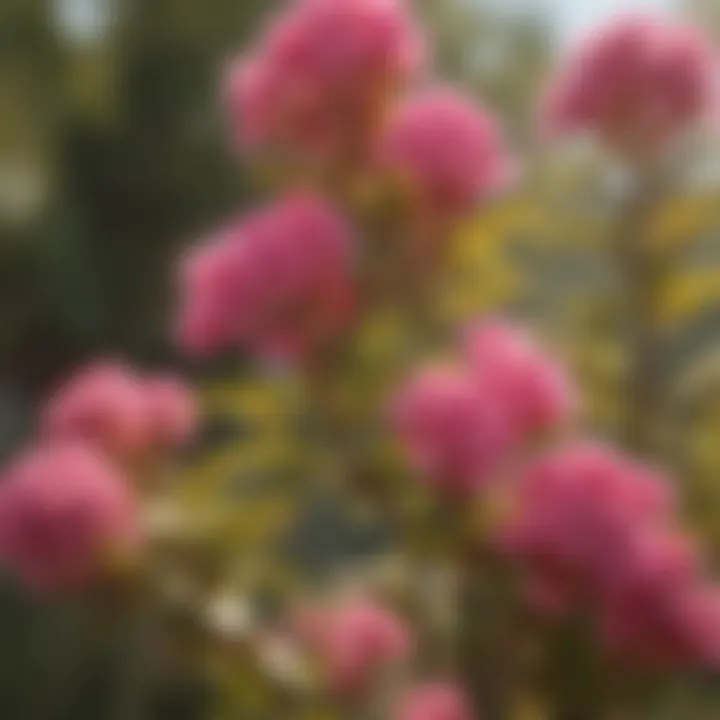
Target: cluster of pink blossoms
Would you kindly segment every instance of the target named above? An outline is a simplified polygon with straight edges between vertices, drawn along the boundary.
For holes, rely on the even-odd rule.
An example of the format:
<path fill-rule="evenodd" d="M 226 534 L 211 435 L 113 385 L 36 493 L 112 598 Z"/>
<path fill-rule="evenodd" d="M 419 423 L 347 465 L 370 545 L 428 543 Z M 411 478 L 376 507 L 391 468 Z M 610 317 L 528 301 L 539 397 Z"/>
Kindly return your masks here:
<path fill-rule="evenodd" d="M 422 370 L 401 387 L 394 404 L 392 420 L 410 461 L 433 487 L 446 495 L 462 498 L 481 489 L 500 491 L 509 508 L 495 530 L 496 548 L 518 568 L 528 601 L 537 612 L 557 619 L 581 610 L 593 618 L 599 644 L 611 655 L 633 665 L 652 668 L 720 663 L 720 589 L 708 581 L 696 546 L 679 528 L 674 495 L 667 480 L 653 469 L 598 443 L 570 443 L 534 460 L 524 460 L 518 476 L 517 462 L 531 439 L 571 420 L 576 405 L 574 392 L 560 368 L 520 332 L 508 325 L 490 322 L 468 332 L 461 363 Z"/>
<path fill-rule="evenodd" d="M 29 587 L 39 593 L 59 593 L 80 590 L 102 578 L 114 565 L 133 560 L 142 543 L 137 491 L 130 477 L 146 463 L 175 449 L 190 438 L 196 426 L 196 408 L 190 391 L 178 380 L 168 375 L 142 377 L 119 362 L 100 362 L 78 373 L 49 401 L 44 414 L 39 445 L 23 454 L 6 472 L 0 487 L 0 563 Z"/>
<path fill-rule="evenodd" d="M 720 592 L 705 579 L 699 554 L 691 539 L 681 532 L 677 524 L 674 497 L 667 481 L 654 471 L 602 445 L 582 444 L 556 450 L 530 467 L 518 485 L 515 510 L 500 534 L 500 547 L 517 562 L 523 574 L 529 599 L 537 610 L 554 615 L 572 608 L 581 608 L 595 616 L 599 640 L 608 651 L 630 663 L 660 667 L 689 664 L 717 664 L 720 660 Z"/>
<path fill-rule="evenodd" d="M 303 613 L 297 623 L 297 633 L 301 641 L 316 659 L 332 691 L 346 697 L 357 697 L 368 693 L 384 674 L 408 661 L 412 657 L 414 643 L 410 630 L 404 621 L 387 609 L 370 600 L 361 598 L 322 612 Z M 412 686 L 402 694 L 396 703 L 393 716 L 397 720 L 471 720 L 475 717 L 462 690 L 451 682 L 435 682 Z"/>
<path fill-rule="evenodd" d="M 404 661 L 411 655 L 413 642 L 409 628 L 394 614 L 370 600 L 359 599 L 322 612 L 309 612 L 302 615 L 298 624 L 299 636 L 323 670 L 328 684 L 334 692 L 354 695 L 365 690 L 390 666 Z"/>
<path fill-rule="evenodd" d="M 271 22 L 259 44 L 250 54 L 233 63 L 226 77 L 225 95 L 235 134 L 241 148 L 250 149 L 277 145 L 285 151 L 306 153 L 316 158 L 361 151 L 381 120 L 384 108 L 393 94 L 409 83 L 423 67 L 426 55 L 424 40 L 403 0 L 297 0 L 289 9 Z"/>
<path fill-rule="evenodd" d="M 572 386 L 557 365 L 540 350 L 526 333 L 500 322 L 487 322 L 469 330 L 461 360 L 453 364 L 422 369 L 402 386 L 395 397 L 391 411 L 392 421 L 412 463 L 432 485 L 445 494 L 462 495 L 475 492 L 496 477 L 511 453 L 520 450 L 527 442 L 564 424 L 572 418 L 575 407 L 575 395 Z"/>
<path fill-rule="evenodd" d="M 445 220 L 459 217 L 506 179 L 508 164 L 499 129 L 491 116 L 454 90 L 423 84 L 425 42 L 404 0 L 295 0 L 270 23 L 259 44 L 229 66 L 223 89 L 234 135 L 241 149 L 260 153 L 279 148 L 304 171 L 332 168 L 328 195 L 337 195 L 338 185 L 352 187 L 354 179 L 401 187 L 408 217 L 435 215 Z M 182 271 L 179 340 L 185 350 L 195 355 L 241 348 L 255 355 L 280 354 L 295 360 L 311 354 L 340 335 L 352 318 L 351 310 L 360 279 L 364 247 L 341 219 L 344 207 L 331 208 L 328 201 L 291 191 L 290 195 L 256 215 L 229 224 L 186 260 Z"/>
<path fill-rule="evenodd" d="M 225 348 L 246 347 L 261 356 L 299 357 L 316 350 L 345 326 L 351 316 L 355 304 L 353 274 L 356 245 L 352 230 L 342 217 L 327 202 L 313 195 L 296 194 L 227 227 L 214 239 L 191 254 L 186 263 L 182 289 L 184 306 L 181 312 L 179 333 L 182 346 L 196 354 L 210 354 Z"/>
<path fill-rule="evenodd" d="M 97 575 L 100 567 L 135 552 L 140 539 L 135 502 L 124 475 L 91 446 L 75 443 L 60 443 L 40 448 L 19 459 L 5 474 L 0 487 L 0 562 L 31 589 L 42 594 L 60 592 L 81 588 Z"/>
<path fill-rule="evenodd" d="M 475 103 L 454 89 L 441 87 L 417 93 L 395 109 L 380 140 L 377 160 L 382 169 L 408 188 L 416 204 L 435 215 L 452 216 L 465 212 L 479 199 L 495 192 L 507 184 L 512 168 L 504 147 L 500 129 L 491 115 L 479 111 Z"/>
<path fill-rule="evenodd" d="M 550 87 L 544 109 L 544 123 L 552 134 L 564 134 L 570 131 L 588 130 L 597 134 L 612 147 L 631 156 L 652 152 L 675 138 L 691 124 L 713 111 L 715 63 L 710 45 L 699 31 L 670 22 L 648 17 L 632 16 L 603 28 L 584 43 Z"/>
<path fill-rule="evenodd" d="M 190 439 L 196 427 L 198 413 L 194 396 L 186 386 L 174 377 L 162 375 L 144 377 L 125 364 L 114 361 L 101 361 L 79 371 L 52 397 L 45 409 L 42 431 L 44 436 L 55 441 L 83 441 L 94 445 L 109 457 L 124 465 L 134 465 L 181 447 Z"/>

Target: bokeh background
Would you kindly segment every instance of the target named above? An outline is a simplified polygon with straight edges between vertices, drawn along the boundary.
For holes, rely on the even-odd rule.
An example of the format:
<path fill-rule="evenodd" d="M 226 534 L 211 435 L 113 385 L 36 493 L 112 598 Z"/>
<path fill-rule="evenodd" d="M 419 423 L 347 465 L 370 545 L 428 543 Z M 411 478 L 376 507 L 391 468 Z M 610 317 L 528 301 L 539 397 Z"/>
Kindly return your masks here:
<path fill-rule="evenodd" d="M 260 416 L 271 419 L 279 385 L 266 394 L 256 383 L 241 387 L 241 367 L 188 368 L 175 353 L 169 328 L 173 297 L 172 266 L 186 247 L 221 218 L 254 201 L 262 191 L 248 169 L 230 152 L 217 92 L 219 74 L 227 57 L 240 49 L 275 2 L 259 0 L 0 0 L 0 454 L 6 459 L 31 434 L 37 405 L 70 368 L 99 355 L 118 354 L 149 366 L 176 366 L 210 388 L 210 420 L 193 453 L 193 472 L 236 472 L 233 457 L 218 458 L 219 448 L 238 437 L 258 439 L 233 409 L 258 407 Z M 584 245 L 573 249 L 573 240 L 602 232 L 604 220 L 566 192 L 578 179 L 556 168 L 543 181 L 545 195 L 526 193 L 474 231 L 500 238 L 517 219 L 524 219 L 517 258 L 494 257 L 492 247 L 478 259 L 469 299 L 458 298 L 460 305 L 473 310 L 503 306 L 542 308 L 560 341 L 572 337 L 576 364 L 595 390 L 598 422 L 610 431 L 616 411 L 609 388 L 618 361 L 615 347 L 605 331 L 611 320 L 606 307 L 578 296 L 578 288 L 603 286 L 603 274 Z M 415 0 L 436 43 L 439 70 L 499 112 L 517 148 L 533 147 L 533 106 L 537 89 L 556 59 L 584 30 L 633 6 L 692 16 L 720 34 L 720 2 L 709 0 Z M 108 698 L 117 693 L 127 628 L 115 622 L 101 633 L 83 631 L 83 607 L 43 607 L 3 587 L 0 599 L 0 716 L 5 720 L 87 719 L 111 718 Z M 664 314 L 668 329 L 666 374 L 688 376 L 687 359 L 704 356 L 715 344 L 720 273 L 708 260 L 719 256 L 717 196 L 705 186 L 681 192 L 657 222 L 670 241 L 703 234 L 702 248 L 688 262 L 702 270 L 669 291 Z M 291 539 L 309 568 L 321 567 L 330 548 L 335 563 L 383 544 L 383 529 L 343 515 L 320 499 L 305 502 Z M 173 720 L 207 717 L 209 689 L 197 669 L 166 662 L 166 677 L 159 678 L 148 717 Z M 693 496 L 713 549 L 717 527 L 712 480 L 720 467 L 712 423 L 706 435 L 696 432 L 693 474 L 700 488 Z M 540 242 L 522 244 L 528 235 Z"/>

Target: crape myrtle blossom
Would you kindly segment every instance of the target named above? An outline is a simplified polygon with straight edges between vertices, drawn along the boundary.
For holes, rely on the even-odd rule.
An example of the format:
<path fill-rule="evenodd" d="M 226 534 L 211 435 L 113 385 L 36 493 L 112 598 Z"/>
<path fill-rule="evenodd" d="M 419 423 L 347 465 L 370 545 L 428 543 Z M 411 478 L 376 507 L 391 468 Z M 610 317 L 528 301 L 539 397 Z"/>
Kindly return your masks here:
<path fill-rule="evenodd" d="M 417 93 L 402 101 L 391 115 L 379 143 L 377 154 L 380 167 L 394 178 L 400 186 L 407 189 L 414 211 L 443 217 L 454 217 L 466 214 L 480 201 L 504 187 L 511 177 L 512 167 L 499 125 L 489 112 L 453 88 L 440 86 Z"/>
<path fill-rule="evenodd" d="M 559 365 L 545 354 L 523 330 L 511 324 L 497 321 L 484 321 L 471 326 L 466 333 L 460 357 L 451 363 L 421 368 L 413 373 L 400 387 L 393 398 L 390 415 L 393 427 L 413 467 L 421 471 L 430 485 L 445 494 L 459 496 L 471 494 L 487 486 L 516 451 L 520 450 L 534 438 L 563 425 L 572 418 L 575 407 L 574 389 Z"/>
<path fill-rule="evenodd" d="M 498 532 L 499 549 L 516 562 L 530 603 L 539 613 L 557 617 L 580 609 L 591 613 L 601 644 L 616 659 L 641 667 L 676 667 L 686 665 L 717 665 L 720 660 L 720 593 L 706 578 L 696 543 L 677 527 L 675 500 L 668 481 L 654 470 L 601 444 L 582 443 L 555 450 L 529 467 L 516 490 L 515 508 Z"/>
<path fill-rule="evenodd" d="M 132 464 L 148 460 L 179 448 L 190 440 L 196 430 L 198 412 L 194 395 L 188 386 L 171 375 L 143 374 L 119 360 L 101 360 L 90 364 L 74 373 L 51 398 L 44 409 L 41 431 L 42 437 L 57 440 L 79 440 L 94 444 L 114 460 Z"/>
<path fill-rule="evenodd" d="M 84 589 L 107 574 L 119 560 L 130 560 L 140 548 L 141 534 L 139 529 L 136 503 L 126 477 L 87 443 L 52 443 L 30 451 L 7 469 L 0 488 L 0 564 L 35 592 L 51 595 Z"/>
<path fill-rule="evenodd" d="M 552 81 L 544 100 L 542 122 L 546 131 L 555 136 L 580 131 L 591 131 L 618 152 L 632 156 L 654 154 L 712 111 L 715 92 L 716 62 L 708 42 L 699 31 L 668 20 L 632 15 L 616 20 L 597 31 L 584 42 Z"/>
<path fill-rule="evenodd" d="M 231 63 L 225 75 L 224 94 L 236 143 L 243 150 L 255 150 L 271 146 L 314 160 L 334 158 L 361 150 L 372 136 L 388 105 L 402 88 L 411 83 L 423 67 L 426 54 L 424 40 L 405 0 L 298 0 L 272 19 L 257 46 Z"/>
<path fill-rule="evenodd" d="M 489 320 L 469 327 L 465 339 L 465 354 L 472 373 L 477 382 L 498 394 L 516 436 L 527 438 L 561 427 L 574 418 L 578 405 L 577 393 L 567 373 L 559 361 L 548 354 L 541 348 L 530 332 L 523 328 L 500 320 Z"/>
<path fill-rule="evenodd" d="M 485 393 L 462 367 L 449 365 L 422 368 L 412 375 L 396 393 L 391 409 L 391 420 L 397 435 L 412 465 L 430 485 L 444 495 L 460 497 L 476 492 L 487 484 L 506 456 L 512 436 L 499 399 L 492 393 Z"/>
<path fill-rule="evenodd" d="M 244 350 L 258 357 L 302 359 L 333 340 L 351 320 L 355 303 L 355 236 L 348 223 L 328 202 L 315 195 L 300 193 L 290 195 L 229 225 L 208 242 L 193 250 L 183 262 L 181 281 L 181 304 L 178 331 L 181 347 L 192 355 L 213 355 L 225 350 Z"/>
<path fill-rule="evenodd" d="M 372 600 L 364 598 L 356 598 L 323 610 L 313 610 L 302 613 L 295 619 L 295 629 L 300 641 L 316 659 L 325 678 L 332 691 L 344 695 L 355 695 L 367 690 L 391 667 L 408 660 L 413 648 L 413 641 L 409 628 L 401 618 Z"/>

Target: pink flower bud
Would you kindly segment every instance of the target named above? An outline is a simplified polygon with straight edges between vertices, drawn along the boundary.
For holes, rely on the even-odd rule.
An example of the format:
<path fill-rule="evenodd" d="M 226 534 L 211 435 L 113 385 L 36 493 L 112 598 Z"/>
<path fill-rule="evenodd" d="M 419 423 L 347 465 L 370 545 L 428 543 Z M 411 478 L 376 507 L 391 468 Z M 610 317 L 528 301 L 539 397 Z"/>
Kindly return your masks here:
<path fill-rule="evenodd" d="M 573 417 L 577 403 L 575 389 L 559 364 L 544 353 L 536 344 L 530 335 L 507 323 L 499 322 L 487 322 L 470 329 L 466 341 L 466 354 L 473 373 L 478 382 L 492 388 L 500 397 L 514 434 L 519 438 L 525 439 L 565 424 Z"/>
<path fill-rule="evenodd" d="M 631 155 L 652 152 L 684 131 L 692 123 L 710 112 L 713 98 L 713 60 L 709 45 L 699 32 L 672 22 L 648 17 L 631 16 L 614 22 L 588 38 L 553 82 L 545 101 L 543 122 L 552 134 L 583 130 L 594 132 L 615 149 Z"/>
<path fill-rule="evenodd" d="M 472 378 L 460 368 L 440 366 L 422 370 L 409 380 L 396 395 L 391 412 L 394 427 L 409 456 L 411 463 L 426 476 L 427 481 L 444 493 L 453 495 L 473 493 L 486 484 L 503 459 L 508 448 L 508 430 L 499 400 L 494 394 L 482 392 Z"/>
<path fill-rule="evenodd" d="M 391 119 L 379 146 L 379 160 L 382 167 L 410 188 L 419 207 L 437 213 L 453 215 L 469 211 L 474 203 L 496 190 L 507 181 L 510 168 L 508 159 L 498 126 L 489 114 L 452 89 L 440 88 L 424 92 L 401 105 Z"/>
<path fill-rule="evenodd" d="M 24 457 L 9 470 L 0 488 L 0 557 L 4 565 L 35 591 L 43 593 L 70 591 L 81 588 L 100 576 L 106 568 L 103 564 L 112 558 L 136 552 L 139 540 L 138 522 L 134 501 L 124 477 L 90 448 L 79 444 L 60 444 L 36 450 Z"/>
<path fill-rule="evenodd" d="M 462 689 L 452 683 L 432 683 L 412 688 L 400 701 L 395 720 L 480 720 L 473 712 L 468 699 Z"/>
<path fill-rule="evenodd" d="M 308 195 L 293 195 L 227 229 L 214 242 L 191 255 L 184 265 L 180 325 L 181 343 L 188 352 L 211 352 L 243 346 L 259 356 L 303 357 L 334 338 L 349 322 L 354 304 L 353 256 L 354 236 L 344 220 L 321 199 Z"/>
<path fill-rule="evenodd" d="M 392 93 L 408 82 L 423 64 L 425 52 L 423 39 L 403 0 L 300 0 L 272 21 L 258 46 L 247 57 L 233 62 L 226 76 L 224 92 L 235 136 L 240 147 L 252 149 L 269 144 L 279 145 L 285 149 L 324 156 L 348 151 L 371 133 Z"/>

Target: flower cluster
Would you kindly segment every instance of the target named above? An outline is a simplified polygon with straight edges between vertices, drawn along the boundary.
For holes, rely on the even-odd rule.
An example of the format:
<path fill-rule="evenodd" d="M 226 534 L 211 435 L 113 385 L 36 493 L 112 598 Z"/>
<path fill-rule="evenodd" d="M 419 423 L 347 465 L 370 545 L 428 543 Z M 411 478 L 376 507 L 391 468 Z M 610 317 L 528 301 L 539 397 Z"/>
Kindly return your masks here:
<path fill-rule="evenodd" d="M 510 439 L 509 428 L 493 395 L 485 397 L 482 390 L 462 368 L 450 365 L 421 369 L 398 392 L 391 411 L 393 423 L 413 466 L 423 473 L 424 477 L 441 492 L 452 495 L 469 493 L 484 485 L 506 456 Z"/>
<path fill-rule="evenodd" d="M 148 462 L 163 456 L 189 440 L 197 423 L 195 401 L 188 388 L 173 376 L 160 375 L 144 377 L 121 362 L 100 361 L 76 373 L 49 401 L 44 411 L 39 444 L 26 452 L 6 470 L 0 489 L 0 564 L 27 586 L 40 594 L 57 594 L 84 589 L 134 561 L 144 541 L 139 510 L 140 497 L 134 478 Z"/>
<path fill-rule="evenodd" d="M 280 146 L 283 150 L 308 154 L 315 159 L 346 153 L 356 154 L 377 127 L 395 92 L 410 83 L 423 66 L 426 54 L 424 40 L 403 0 L 298 0 L 271 22 L 257 47 L 231 65 L 226 77 L 225 95 L 235 135 L 241 148 L 252 149 L 269 145 Z"/>
<path fill-rule="evenodd" d="M 374 265 L 363 256 L 371 251 L 355 238 L 339 215 L 352 213 L 352 193 L 343 191 L 371 182 L 401 200 L 404 228 L 437 227 L 433 235 L 443 234 L 449 222 L 470 211 L 477 200 L 496 190 L 507 177 L 508 162 L 499 127 L 489 115 L 455 90 L 429 85 L 423 71 L 427 54 L 425 42 L 405 0 L 295 0 L 271 21 L 259 44 L 230 64 L 223 89 L 234 136 L 240 149 L 264 155 L 277 148 L 307 177 L 315 178 L 328 197 L 337 198 L 337 210 L 321 199 L 294 191 L 259 214 L 232 223 L 187 259 L 182 272 L 179 342 L 188 353 L 206 355 L 240 347 L 254 355 L 278 354 L 300 361 L 340 335 L 352 316 L 350 310 L 359 287 L 368 286 L 360 272 Z M 416 251 L 398 257 L 428 253 L 426 240 L 415 237 Z"/>
<path fill-rule="evenodd" d="M 295 632 L 301 644 L 317 662 L 329 689 L 340 696 L 352 699 L 367 695 L 392 669 L 399 669 L 412 658 L 414 647 L 412 633 L 404 621 L 388 609 L 367 598 L 357 598 L 322 611 L 313 610 L 301 614 L 295 623 Z M 395 720 L 470 720 L 474 717 L 463 691 L 452 682 L 431 682 L 412 686 L 400 693 L 393 710 Z"/>
<path fill-rule="evenodd" d="M 508 181 L 511 169 L 503 143 L 499 127 L 491 115 L 481 112 L 474 103 L 454 89 L 440 87 L 418 93 L 399 106 L 391 116 L 379 144 L 378 163 L 402 187 L 407 188 L 415 206 L 435 215 L 453 216 L 466 212 L 477 200 L 502 188 Z"/>
<path fill-rule="evenodd" d="M 594 617 L 600 641 L 609 652 L 627 662 L 653 667 L 694 663 L 714 663 L 720 662 L 720 594 L 705 581 L 697 550 L 691 540 L 676 525 L 674 496 L 667 481 L 656 472 L 602 445 L 586 443 L 556 450 L 529 467 L 518 485 L 513 512 L 498 534 L 500 546 L 520 567 L 530 602 L 537 611 L 554 615 L 580 609 Z"/>
<path fill-rule="evenodd" d="M 542 350 L 529 333 L 507 323 L 490 321 L 470 329 L 465 339 L 465 355 L 474 378 L 488 393 L 495 392 L 513 430 L 513 435 L 524 439 L 551 431 L 574 417 L 577 406 L 576 391 L 561 365 Z"/>
<path fill-rule="evenodd" d="M 82 441 L 93 444 L 109 457 L 123 464 L 137 464 L 182 446 L 191 438 L 197 423 L 197 409 L 193 395 L 187 387 L 174 377 L 162 375 L 144 377 L 127 365 L 118 361 L 100 361 L 80 370 L 63 385 L 49 401 L 44 414 L 42 431 L 45 438 L 57 441 Z"/>
<path fill-rule="evenodd" d="M 695 545 L 678 527 L 675 499 L 669 482 L 656 471 L 601 444 L 582 442 L 559 447 L 522 468 L 518 478 L 496 481 L 519 470 L 508 463 L 509 456 L 517 459 L 529 440 L 571 420 L 576 404 L 574 393 L 561 369 L 538 349 L 525 334 L 507 324 L 489 322 L 468 330 L 461 363 L 419 370 L 399 391 L 393 409 L 394 425 L 412 463 L 434 487 L 446 495 L 463 496 L 485 487 L 501 490 L 509 509 L 495 530 L 496 548 L 518 568 L 528 601 L 539 613 L 558 618 L 578 611 L 590 613 L 601 645 L 614 656 L 641 666 L 663 667 L 720 662 L 720 591 L 708 583 Z"/>
<path fill-rule="evenodd" d="M 383 670 L 408 658 L 412 650 L 411 634 L 406 624 L 389 611 L 370 600 L 360 599 L 325 610 L 305 613 L 298 624 L 299 635 L 310 652 L 317 658 L 329 685 L 335 693 L 354 694 L 367 689 Z"/>
<path fill-rule="evenodd" d="M 544 123 L 551 132 L 557 134 L 580 130 L 593 131 L 613 148 L 632 156 L 653 151 L 673 140 L 692 123 L 710 112 L 713 98 L 714 59 L 708 43 L 701 34 L 693 29 L 649 17 L 632 16 L 618 21 L 593 35 L 582 45 L 563 71 L 555 78 L 546 98 Z"/>
<path fill-rule="evenodd" d="M 7 471 L 0 487 L 0 563 L 31 589 L 42 594 L 64 592 L 82 589 L 114 563 L 129 560 L 138 548 L 140 538 L 137 509 L 127 478 L 91 446 L 75 443 L 63 443 L 41 448 L 22 457 Z"/>
<path fill-rule="evenodd" d="M 313 195 L 299 194 L 288 197 L 229 226 L 207 244 L 194 251 L 186 260 L 183 279 L 183 303 L 179 332 L 183 346 L 197 354 L 206 354 L 233 347 L 244 347 L 261 356 L 299 357 L 321 346 L 343 328 L 352 314 L 354 303 L 353 283 L 355 244 L 352 230 L 327 202 Z"/>
<path fill-rule="evenodd" d="M 523 331 L 498 322 L 486 322 L 469 330 L 461 360 L 450 365 L 421 369 L 400 388 L 394 400 L 391 413 L 393 424 L 413 465 L 439 490 L 452 495 L 471 493 L 484 486 L 496 475 L 509 455 L 537 436 L 559 427 L 571 418 L 575 407 L 573 389 L 558 365 L 545 355 Z"/>

